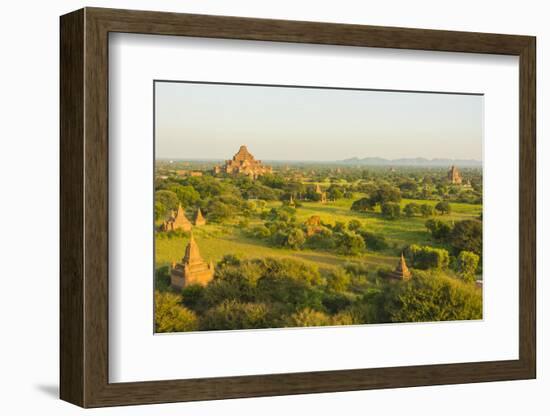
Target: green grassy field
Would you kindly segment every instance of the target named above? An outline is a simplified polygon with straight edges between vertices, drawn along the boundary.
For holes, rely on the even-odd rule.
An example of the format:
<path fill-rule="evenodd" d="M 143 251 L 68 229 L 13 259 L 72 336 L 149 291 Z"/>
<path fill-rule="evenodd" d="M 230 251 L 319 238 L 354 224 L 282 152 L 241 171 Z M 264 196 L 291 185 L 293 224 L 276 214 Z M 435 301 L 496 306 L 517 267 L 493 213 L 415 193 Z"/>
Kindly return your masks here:
<path fill-rule="evenodd" d="M 360 261 L 376 267 L 383 266 L 393 267 L 397 260 L 396 248 L 389 249 L 382 253 L 369 251 L 360 256 L 350 257 L 322 251 L 302 250 L 294 250 L 271 247 L 264 241 L 247 237 L 236 223 L 225 225 L 209 224 L 194 229 L 194 236 L 205 260 L 215 262 L 227 254 L 235 254 L 245 258 L 265 257 L 294 258 L 317 266 L 321 269 L 330 269 L 349 261 Z M 300 223 L 313 215 L 319 215 L 323 222 L 333 224 L 337 221 L 346 222 L 356 218 L 369 230 L 375 233 L 384 235 L 391 247 L 401 247 L 408 244 L 425 244 L 434 245 L 425 227 L 426 218 L 417 217 L 409 218 L 405 217 L 392 221 L 382 218 L 379 212 L 358 213 L 350 210 L 350 206 L 355 199 L 343 199 L 325 204 L 314 202 L 305 202 L 296 211 L 297 218 Z M 174 261 L 180 261 L 183 256 L 188 237 L 160 238 L 156 237 L 156 267 L 167 265 Z M 452 214 L 434 217 L 447 221 L 454 221 L 477 218 L 482 210 L 482 205 L 451 203 Z M 437 201 L 404 200 L 400 203 L 402 207 L 411 202 L 435 205 Z M 267 203 L 266 209 L 282 206 L 279 202 Z M 251 225 L 263 222 L 259 219 L 250 220 Z"/>

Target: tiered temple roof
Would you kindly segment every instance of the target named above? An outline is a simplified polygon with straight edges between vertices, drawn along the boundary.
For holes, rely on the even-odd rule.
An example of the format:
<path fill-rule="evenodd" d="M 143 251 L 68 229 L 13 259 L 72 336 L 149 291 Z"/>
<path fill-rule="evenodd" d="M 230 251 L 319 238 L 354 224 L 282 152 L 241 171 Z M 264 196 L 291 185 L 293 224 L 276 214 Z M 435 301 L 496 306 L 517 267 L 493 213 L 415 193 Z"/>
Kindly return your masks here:
<path fill-rule="evenodd" d="M 186 247 L 184 256 L 182 259 L 181 263 L 173 264 L 171 270 L 171 286 L 177 289 L 181 289 L 189 285 L 194 284 L 205 285 L 213 279 L 214 271 L 214 267 L 212 263 L 209 264 L 202 259 L 198 246 L 192 234 Z"/>
<path fill-rule="evenodd" d="M 246 145 L 242 145 L 232 159 L 226 161 L 224 165 L 215 167 L 214 169 L 214 173 L 225 173 L 233 175 L 240 174 L 246 175 L 251 177 L 254 179 L 264 174 L 272 172 L 272 167 L 263 165 L 260 160 L 256 160 L 252 154 L 247 149 Z"/>

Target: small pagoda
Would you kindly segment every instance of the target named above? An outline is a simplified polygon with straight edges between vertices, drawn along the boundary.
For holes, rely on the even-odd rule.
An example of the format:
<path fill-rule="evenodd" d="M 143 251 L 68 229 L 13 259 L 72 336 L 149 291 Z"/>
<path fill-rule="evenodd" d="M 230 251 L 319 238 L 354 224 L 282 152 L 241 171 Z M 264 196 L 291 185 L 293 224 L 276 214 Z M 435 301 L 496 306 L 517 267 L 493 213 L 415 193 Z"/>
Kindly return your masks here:
<path fill-rule="evenodd" d="M 178 212 L 172 211 L 168 219 L 164 221 L 161 227 L 161 231 L 173 231 L 178 230 L 189 231 L 192 229 L 192 225 L 185 215 L 185 212 L 181 204 L 180 204 L 177 211 Z"/>
<path fill-rule="evenodd" d="M 175 289 L 180 290 L 185 287 L 194 284 L 198 284 L 204 286 L 208 284 L 213 278 L 214 274 L 214 267 L 212 263 L 208 264 L 201 256 L 198 246 L 192 234 L 186 247 L 184 256 L 181 263 L 173 263 L 171 269 L 171 286 Z"/>
<path fill-rule="evenodd" d="M 403 253 L 402 253 L 399 261 L 396 267 L 392 272 L 388 273 L 388 278 L 398 280 L 409 280 L 412 276 L 412 275 L 407 266 L 406 263 Z"/>
<path fill-rule="evenodd" d="M 322 191 L 322 190 L 319 184 L 317 184 L 314 192 L 320 196 L 320 202 L 322 203 L 326 203 L 327 201 L 327 193 Z"/>
<path fill-rule="evenodd" d="M 462 177 L 457 167 L 453 165 L 449 168 L 447 175 L 447 178 L 450 183 L 459 185 L 462 184 Z"/>
<path fill-rule="evenodd" d="M 198 227 L 206 224 L 206 220 L 203 215 L 200 208 L 198 208 L 194 220 L 194 225 Z"/>
<path fill-rule="evenodd" d="M 288 206 L 293 207 L 297 206 L 296 205 L 296 204 L 293 198 L 292 194 L 291 194 L 288 201 Z"/>

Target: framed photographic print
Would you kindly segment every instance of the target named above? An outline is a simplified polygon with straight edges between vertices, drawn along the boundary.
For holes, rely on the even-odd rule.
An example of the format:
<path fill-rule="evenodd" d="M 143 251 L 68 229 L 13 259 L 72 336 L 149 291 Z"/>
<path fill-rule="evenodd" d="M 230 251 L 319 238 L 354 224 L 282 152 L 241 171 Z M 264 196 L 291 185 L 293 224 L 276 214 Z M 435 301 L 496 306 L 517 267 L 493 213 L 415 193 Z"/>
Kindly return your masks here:
<path fill-rule="evenodd" d="M 84 407 L 155 403 L 524 379 L 536 377 L 535 290 L 535 159 L 535 37 L 91 8 L 85 8 L 61 17 L 61 398 Z"/>

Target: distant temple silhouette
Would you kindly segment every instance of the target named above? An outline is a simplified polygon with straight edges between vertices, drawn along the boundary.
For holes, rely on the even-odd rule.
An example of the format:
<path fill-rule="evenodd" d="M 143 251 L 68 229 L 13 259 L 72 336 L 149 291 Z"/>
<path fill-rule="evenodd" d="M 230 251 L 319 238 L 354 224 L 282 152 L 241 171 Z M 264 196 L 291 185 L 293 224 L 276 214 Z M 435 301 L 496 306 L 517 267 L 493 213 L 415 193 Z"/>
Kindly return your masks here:
<path fill-rule="evenodd" d="M 320 202 L 322 203 L 326 203 L 327 201 L 327 193 L 322 191 L 322 190 L 319 184 L 317 184 L 314 192 L 320 196 Z"/>
<path fill-rule="evenodd" d="M 453 165 L 449 168 L 447 175 L 447 180 L 453 184 L 462 184 L 462 178 L 460 173 L 457 167 Z"/>
<path fill-rule="evenodd" d="M 224 173 L 232 175 L 236 175 L 240 174 L 249 176 L 254 179 L 260 176 L 268 173 L 272 173 L 272 167 L 263 165 L 260 160 L 256 160 L 252 154 L 247 149 L 246 145 L 241 145 L 238 151 L 231 160 L 227 160 L 224 165 L 214 167 L 214 173 L 217 174 Z"/>
<path fill-rule="evenodd" d="M 212 263 L 209 264 L 202 259 L 198 246 L 192 234 L 186 247 L 184 256 L 182 259 L 181 263 L 173 263 L 171 269 L 171 286 L 176 289 L 180 290 L 185 287 L 192 284 L 198 284 L 204 286 L 213 279 L 214 271 L 214 267 Z"/>

